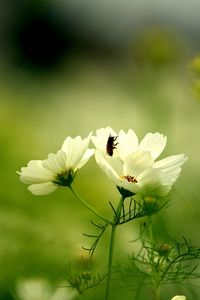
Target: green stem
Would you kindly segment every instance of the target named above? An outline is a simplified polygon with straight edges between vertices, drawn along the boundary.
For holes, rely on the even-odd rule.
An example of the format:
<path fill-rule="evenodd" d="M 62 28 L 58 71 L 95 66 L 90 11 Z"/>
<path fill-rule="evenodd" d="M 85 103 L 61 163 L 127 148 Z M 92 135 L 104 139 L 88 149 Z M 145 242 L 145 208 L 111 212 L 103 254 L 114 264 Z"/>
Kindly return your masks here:
<path fill-rule="evenodd" d="M 111 225 L 112 227 L 110 241 L 109 256 L 108 269 L 106 287 L 105 296 L 105 300 L 107 300 L 109 299 L 111 280 L 112 271 L 113 257 L 114 251 L 115 235 L 117 226 L 119 223 L 119 221 L 124 200 L 124 197 L 121 197 L 120 201 L 116 210 L 116 216 L 115 214 L 113 218 L 113 222 Z"/>
<path fill-rule="evenodd" d="M 114 248 L 115 234 L 117 225 L 116 224 L 112 224 L 111 238 L 110 241 L 109 258 L 108 270 L 107 277 L 106 289 L 105 296 L 105 300 L 108 300 L 109 298 L 110 287 L 111 281 L 112 268 L 113 258 Z"/>
<path fill-rule="evenodd" d="M 152 273 L 153 279 L 153 284 L 154 288 L 155 300 L 160 300 L 160 293 L 159 284 L 157 278 L 156 270 L 154 268 Z M 149 218 L 149 237 L 152 248 L 154 248 L 154 242 L 155 244 L 154 237 L 152 222 L 152 219 L 150 215 Z M 152 254 L 153 256 L 153 253 Z M 153 260 L 153 257 L 152 258 Z"/>
<path fill-rule="evenodd" d="M 85 206 L 92 212 L 101 219 L 107 223 L 110 223 L 110 221 L 108 220 L 103 216 L 99 213 L 92 207 L 82 199 L 81 198 L 74 190 L 70 185 L 69 188 L 75 197 Z"/>
<path fill-rule="evenodd" d="M 153 246 L 154 242 L 154 237 L 152 225 L 152 220 L 151 216 L 148 217 L 149 221 L 149 239 L 152 246 Z"/>
<path fill-rule="evenodd" d="M 160 294 L 159 287 L 158 287 L 156 288 L 155 288 L 154 292 L 155 290 L 155 300 L 160 300 Z"/>
<path fill-rule="evenodd" d="M 122 196 L 118 205 L 117 210 L 116 208 L 116 212 L 117 218 L 115 215 L 114 218 L 114 222 L 118 225 L 119 220 L 121 215 L 121 211 L 123 206 L 123 203 L 125 198 Z"/>

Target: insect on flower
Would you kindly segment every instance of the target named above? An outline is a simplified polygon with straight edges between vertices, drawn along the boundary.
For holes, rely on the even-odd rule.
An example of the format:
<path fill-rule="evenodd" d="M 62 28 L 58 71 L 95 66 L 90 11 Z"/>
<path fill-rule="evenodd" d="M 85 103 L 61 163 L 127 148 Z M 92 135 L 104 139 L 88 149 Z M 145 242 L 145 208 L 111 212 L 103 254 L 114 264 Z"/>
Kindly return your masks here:
<path fill-rule="evenodd" d="M 119 136 L 111 136 L 111 134 L 110 134 L 107 141 L 106 147 L 106 151 L 109 156 L 112 156 L 113 154 L 113 150 L 117 148 L 116 146 L 119 144 L 116 142 L 115 142 L 118 137 Z"/>
<path fill-rule="evenodd" d="M 143 139 L 139 142 L 137 137 L 134 131 L 130 129 L 126 132 L 122 129 L 117 134 L 110 126 L 105 128 L 101 128 L 96 131 L 96 136 L 93 136 L 92 140 L 96 148 L 95 157 L 97 163 L 106 174 L 115 184 L 124 197 L 130 197 L 131 193 L 142 195 L 142 197 L 153 197 L 151 198 L 164 197 L 169 193 L 180 174 L 187 157 L 183 154 L 174 155 L 158 160 L 157 159 L 164 149 L 166 145 L 167 140 L 166 136 L 157 132 L 155 133 L 148 132 Z"/>

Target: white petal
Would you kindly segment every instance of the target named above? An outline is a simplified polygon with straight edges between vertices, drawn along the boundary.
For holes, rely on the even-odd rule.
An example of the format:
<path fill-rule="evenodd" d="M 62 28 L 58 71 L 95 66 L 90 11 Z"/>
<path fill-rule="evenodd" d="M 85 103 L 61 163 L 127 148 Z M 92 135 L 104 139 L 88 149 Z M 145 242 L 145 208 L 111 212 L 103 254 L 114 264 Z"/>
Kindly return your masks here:
<path fill-rule="evenodd" d="M 94 153 L 94 149 L 87 149 L 83 155 L 82 157 L 77 164 L 76 168 L 79 169 L 85 165 L 90 158 Z"/>
<path fill-rule="evenodd" d="M 181 168 L 177 168 L 176 170 L 167 172 L 163 173 L 165 172 L 162 172 L 162 184 L 165 185 L 169 185 L 170 187 L 175 183 L 179 176 L 181 172 Z"/>
<path fill-rule="evenodd" d="M 67 168 L 70 167 L 72 167 L 74 158 L 75 156 L 76 158 L 80 150 L 77 146 L 76 148 L 77 145 L 80 146 L 82 140 L 80 136 L 78 136 L 75 138 L 67 137 L 64 142 L 61 149 L 66 153 L 66 164 Z M 81 149 L 82 151 L 82 146 Z"/>
<path fill-rule="evenodd" d="M 54 178 L 54 173 L 49 170 L 48 170 L 42 166 L 42 161 L 30 161 L 27 166 L 28 167 L 23 167 L 21 168 L 21 172 L 17 172 L 20 174 L 20 180 L 25 183 L 28 184 L 36 183 L 40 183 L 53 180 Z"/>
<path fill-rule="evenodd" d="M 122 130 L 120 130 L 119 135 L 117 140 L 118 142 L 117 149 L 120 157 L 123 161 L 130 153 L 132 153 L 138 150 L 138 140 L 137 136 L 133 130 L 129 129 L 127 133 L 126 133 Z"/>
<path fill-rule="evenodd" d="M 122 180 L 119 174 L 117 174 L 116 170 L 112 167 L 101 153 L 100 151 L 96 151 L 95 156 L 96 161 L 97 163 L 100 167 L 112 181 L 113 181 L 118 185 L 120 184 Z"/>
<path fill-rule="evenodd" d="M 164 171 L 178 167 L 181 167 L 187 159 L 184 154 L 182 154 L 178 155 L 170 156 L 166 158 L 161 160 L 154 163 L 154 168 L 158 168 L 163 170 Z"/>
<path fill-rule="evenodd" d="M 32 194 L 37 195 L 46 195 L 51 193 L 58 188 L 57 187 L 57 186 L 51 182 L 44 182 L 46 183 L 34 184 L 29 186 L 28 189 Z"/>
<path fill-rule="evenodd" d="M 66 153 L 66 165 L 67 169 L 70 168 L 76 169 L 78 164 L 82 157 L 88 147 L 89 141 L 90 141 L 91 133 L 90 133 L 87 138 L 83 139 L 79 136 L 75 137 L 76 138 L 67 137 L 63 144 L 61 149 Z"/>
<path fill-rule="evenodd" d="M 115 171 L 121 178 L 123 175 L 123 163 L 121 159 L 117 156 L 112 156 L 112 157 L 107 155 L 105 158 L 105 159 L 108 163 Z"/>
<path fill-rule="evenodd" d="M 142 173 L 140 175 L 137 179 L 138 179 L 138 184 L 140 187 L 140 193 L 144 195 L 159 196 L 163 196 L 167 195 L 171 187 L 172 186 L 163 185 L 162 182 L 162 175 L 160 171 L 156 169 L 151 168 L 147 170 L 146 170 Z"/>
<path fill-rule="evenodd" d="M 161 171 L 162 177 L 162 182 L 165 186 L 166 185 L 172 186 L 173 182 L 174 184 L 181 172 L 181 168 L 184 163 L 187 159 L 184 154 L 179 154 L 181 155 L 176 155 L 168 157 L 155 163 L 154 166 L 155 167 Z"/>
<path fill-rule="evenodd" d="M 87 151 L 90 140 L 92 133 L 90 133 L 87 138 L 84 139 L 77 143 L 75 146 L 76 149 L 80 149 L 79 150 L 73 158 L 73 168 L 76 170 L 78 168 L 80 169 L 88 160 L 92 154 L 92 151 Z M 84 162 L 85 158 L 87 160 Z M 80 165 L 79 163 L 80 161 Z M 77 167 L 78 166 L 80 167 Z"/>
<path fill-rule="evenodd" d="M 152 156 L 154 159 L 155 160 L 161 153 L 165 147 L 167 140 L 166 136 L 161 135 L 163 134 L 157 133 L 148 133 L 143 139 L 140 143 L 139 148 L 140 150 L 149 151 L 150 151 Z"/>
<path fill-rule="evenodd" d="M 125 176 L 129 175 L 130 176 L 134 176 L 137 180 L 137 178 L 141 172 L 142 173 L 145 170 L 149 168 L 153 165 L 153 160 L 149 152 L 139 151 L 132 154 L 128 155 L 124 162 L 124 174 Z"/>
<path fill-rule="evenodd" d="M 42 165 L 42 160 L 30 160 L 27 165 L 29 167 L 41 167 Z"/>
<path fill-rule="evenodd" d="M 59 150 L 56 154 L 51 153 L 48 155 L 48 159 L 47 159 L 42 162 L 42 166 L 47 169 L 48 169 L 54 173 L 56 174 L 61 173 L 66 171 L 66 155 L 64 151 L 63 150 Z"/>
<path fill-rule="evenodd" d="M 93 143 L 96 148 L 106 155 L 106 147 L 108 139 L 110 135 L 113 136 L 117 136 L 117 133 L 110 127 L 105 127 L 107 128 L 103 128 L 97 129 L 96 134 L 96 136 L 92 136 L 91 138 Z"/>

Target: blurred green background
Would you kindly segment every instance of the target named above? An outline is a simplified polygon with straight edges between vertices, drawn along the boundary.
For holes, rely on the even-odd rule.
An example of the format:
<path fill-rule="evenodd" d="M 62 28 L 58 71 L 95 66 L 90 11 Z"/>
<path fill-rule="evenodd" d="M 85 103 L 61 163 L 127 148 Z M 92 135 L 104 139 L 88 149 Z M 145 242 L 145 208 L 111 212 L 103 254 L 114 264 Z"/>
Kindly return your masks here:
<path fill-rule="evenodd" d="M 171 194 L 170 206 L 153 217 L 157 239 L 164 239 L 168 234 L 179 238 L 183 235 L 191 239 L 197 246 L 200 242 L 199 232 L 200 218 L 199 185 L 200 176 L 199 169 L 200 126 L 199 122 L 200 104 L 198 85 L 200 72 L 192 72 L 191 61 L 200 53 L 200 21 L 198 17 L 199 1 L 168 1 L 168 5 L 160 1 L 152 1 L 151 5 L 143 1 L 38 1 L 19 1 L 0 3 L 1 28 L 0 33 L 0 119 L 1 132 L 0 141 L 1 190 L 0 215 L 0 300 L 12 300 L 16 285 L 21 278 L 42 277 L 55 284 L 66 278 L 66 270 L 68 262 L 83 265 L 86 254 L 81 247 L 90 245 L 91 241 L 81 234 L 95 232 L 89 221 L 97 219 L 72 196 L 69 190 L 60 188 L 49 196 L 36 197 L 27 192 L 27 186 L 21 183 L 16 172 L 31 159 L 45 159 L 48 153 L 57 151 L 66 137 L 80 135 L 84 138 L 91 131 L 95 132 L 97 128 L 111 126 L 116 130 L 133 128 L 140 139 L 148 132 L 160 132 L 168 136 L 168 144 L 162 157 L 173 154 L 185 153 L 189 158 L 178 181 Z M 93 157 L 89 162 L 77 175 L 74 186 L 79 194 L 98 210 L 109 217 L 112 213 L 108 202 L 117 203 L 119 195 L 115 187 L 97 166 Z M 115 256 L 115 261 L 123 264 L 133 250 L 133 245 L 130 241 L 137 237 L 139 222 L 119 228 Z M 184 285 L 161 289 L 163 300 L 182 293 L 188 296 L 188 300 L 199 299 L 200 290 Z M 97 270 L 104 273 L 107 262 L 109 231 L 99 244 L 94 260 Z M 117 283 L 112 291 L 114 299 L 121 299 L 122 295 L 128 299 L 134 299 L 132 293 Z M 84 299 L 103 299 L 104 283 L 88 293 Z M 142 295 L 141 299 L 150 299 Z"/>

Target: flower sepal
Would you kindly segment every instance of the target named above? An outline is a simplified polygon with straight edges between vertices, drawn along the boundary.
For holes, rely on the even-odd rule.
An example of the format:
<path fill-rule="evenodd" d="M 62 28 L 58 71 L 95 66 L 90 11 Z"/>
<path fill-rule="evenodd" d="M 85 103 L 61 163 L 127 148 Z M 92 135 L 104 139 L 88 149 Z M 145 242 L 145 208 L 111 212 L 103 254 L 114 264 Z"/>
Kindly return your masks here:
<path fill-rule="evenodd" d="M 124 199 L 130 197 L 134 196 L 136 194 L 130 191 L 125 189 L 125 188 L 118 186 L 116 186 L 118 190 L 123 197 Z"/>
<path fill-rule="evenodd" d="M 52 182 L 56 184 L 62 186 L 70 187 L 75 177 L 76 173 L 73 169 L 70 169 L 65 172 L 66 173 L 58 174 L 58 175 L 55 181 Z"/>

